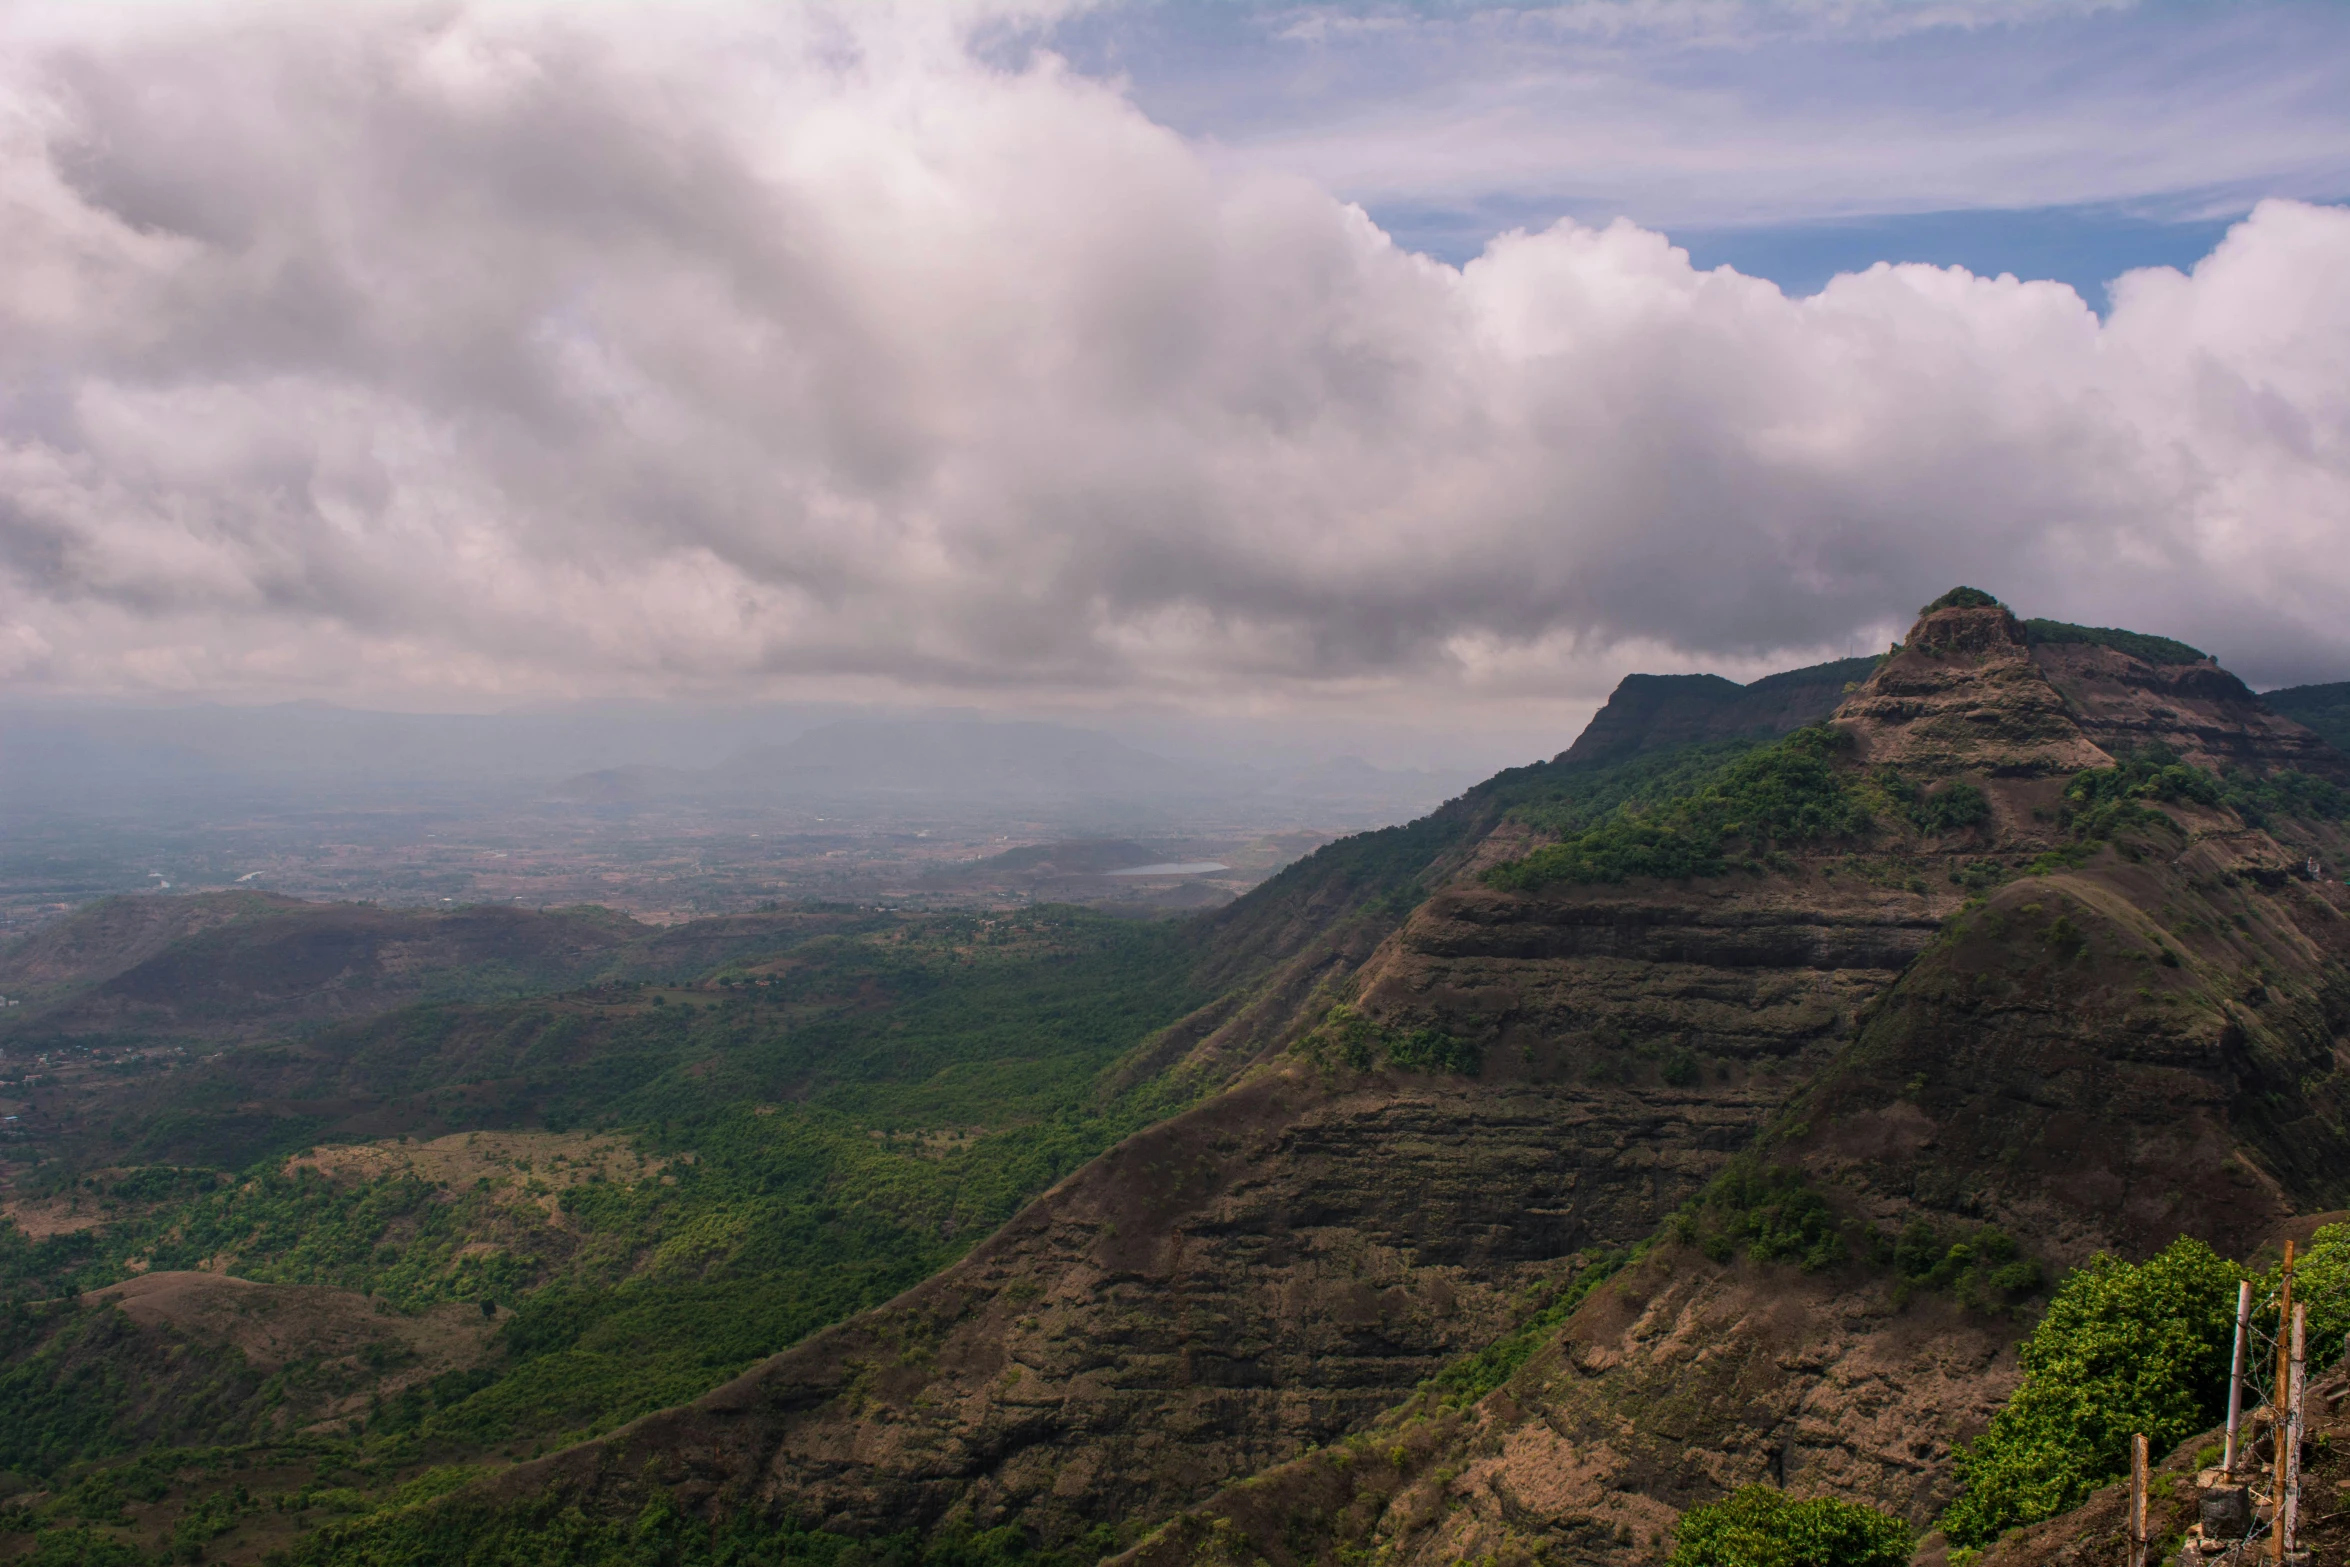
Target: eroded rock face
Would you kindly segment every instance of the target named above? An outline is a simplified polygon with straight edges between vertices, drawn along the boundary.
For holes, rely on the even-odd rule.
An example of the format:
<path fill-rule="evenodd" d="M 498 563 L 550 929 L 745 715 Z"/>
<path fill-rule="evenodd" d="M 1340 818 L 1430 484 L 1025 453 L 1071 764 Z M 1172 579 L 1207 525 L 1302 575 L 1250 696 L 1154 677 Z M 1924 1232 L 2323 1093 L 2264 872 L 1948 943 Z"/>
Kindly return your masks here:
<path fill-rule="evenodd" d="M 2086 736 L 2026 644 L 2022 624 L 2003 606 L 1943 609 L 1922 617 L 1899 648 L 1835 717 L 1858 738 L 1862 761 L 1936 776 L 1969 773 L 2022 777 L 2062 774 L 2111 763 L 2112 758 Z"/>
<path fill-rule="evenodd" d="M 752 1500 L 857 1534 L 965 1517 L 984 1526 L 1011 1520 L 1056 1541 L 1132 1517 L 1163 1517 L 1232 1481 L 1363 1426 L 1452 1358 L 1492 1339 L 1511 1322 L 1514 1298 L 1574 1251 L 1644 1236 L 1743 1145 L 1799 1078 L 1748 1073 L 1687 1087 L 1598 1083 L 1516 1059 L 1481 1080 L 1322 1073 L 1293 1061 L 1123 1145 L 1054 1190 L 954 1269 L 888 1307 L 818 1336 L 686 1409 L 652 1416 L 610 1440 L 518 1470 L 504 1483 L 520 1494 L 552 1482 L 621 1495 L 658 1482 L 697 1502 Z"/>
<path fill-rule="evenodd" d="M 2108 853 L 2088 866 L 2011 883 L 1957 922 L 1892 993 L 1852 1048 L 1802 1101 L 1809 1132 L 1791 1146 L 1815 1168 L 1857 1181 L 1883 1199 L 1996 1218 L 2065 1264 L 2103 1246 L 2141 1255 L 2186 1232 L 2233 1251 L 2297 1210 L 2335 1208 L 2350 1198 L 2350 1143 L 2338 1129 L 2350 1104 L 2350 901 L 2340 883 L 2294 879 L 2276 842 L 2220 813 L 2181 807 L 2185 846 L 2167 861 Z"/>
<path fill-rule="evenodd" d="M 2196 765 L 2211 768 L 2291 768 L 2350 784 L 2343 757 L 2310 729 L 2269 711 L 2239 679 L 2213 663 L 2155 666 L 2108 648 L 2079 644 L 2047 644 L 2031 649 L 2032 661 L 2064 699 L 2073 722 L 2102 749 L 2117 755 L 2152 742 L 2168 746 Z"/>
<path fill-rule="evenodd" d="M 1865 1496 L 1923 1526 L 1947 1501 L 1952 1444 L 1980 1429 L 2014 1384 L 2016 1321 L 1964 1312 L 1945 1299 L 1898 1297 L 1882 1278 L 1815 1276 L 1749 1263 L 1717 1264 L 1676 1249 L 1603 1286 L 1506 1387 L 1465 1411 L 1422 1396 L 1344 1446 L 1296 1460 L 1183 1516 L 1120 1559 L 1120 1567 L 1154 1567 L 1256 1556 L 1279 1567 L 1299 1567 L 1336 1545 L 1423 1567 L 1473 1560 L 1615 1564 L 1661 1557 L 1681 1509 L 1748 1484 L 1775 1484 L 1800 1492 Z"/>

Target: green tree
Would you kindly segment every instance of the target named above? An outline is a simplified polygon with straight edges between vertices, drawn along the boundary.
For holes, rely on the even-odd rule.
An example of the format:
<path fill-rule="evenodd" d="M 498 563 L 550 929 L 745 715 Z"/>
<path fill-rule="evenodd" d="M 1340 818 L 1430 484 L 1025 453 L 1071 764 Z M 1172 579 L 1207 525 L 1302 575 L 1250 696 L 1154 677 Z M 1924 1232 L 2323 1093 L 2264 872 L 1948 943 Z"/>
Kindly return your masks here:
<path fill-rule="evenodd" d="M 1951 1541 L 1964 1547 L 1986 1544 L 2007 1530 L 2068 1511 L 2126 1468 L 2130 1436 L 2142 1431 L 2159 1453 L 2208 1426 L 2223 1410 L 2239 1269 L 2194 1239 L 2183 1237 L 2141 1265 L 2100 1254 L 2057 1289 L 2046 1315 L 2019 1353 L 2024 1379 L 1981 1438 L 1958 1454 L 1959 1493 L 1941 1519 Z"/>
<path fill-rule="evenodd" d="M 1826 1498 L 1795 1501 L 1768 1487 L 1752 1485 L 1718 1503 L 1691 1508 L 1680 1521 L 1671 1567 L 1905 1567 L 1912 1554 L 1911 1531 L 1904 1522 L 1867 1506 Z"/>

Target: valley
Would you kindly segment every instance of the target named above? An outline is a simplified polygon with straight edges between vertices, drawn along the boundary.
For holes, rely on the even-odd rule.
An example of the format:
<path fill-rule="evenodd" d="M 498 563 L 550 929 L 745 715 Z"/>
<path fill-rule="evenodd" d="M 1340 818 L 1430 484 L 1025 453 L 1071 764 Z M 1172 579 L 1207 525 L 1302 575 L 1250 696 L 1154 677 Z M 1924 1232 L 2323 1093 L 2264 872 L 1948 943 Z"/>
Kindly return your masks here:
<path fill-rule="evenodd" d="M 931 874 L 940 907 L 802 902 L 650 925 L 602 908 L 379 908 L 232 891 L 92 903 L 0 952 L 5 1225 L 0 1225 L 0 1560 L 947 1564 L 1661 1563 L 1691 1512 L 1753 1485 L 1862 1504 L 1898 1522 L 1933 1563 L 1974 1548 L 1970 1456 L 2025 1381 L 2051 1303 L 2113 1255 L 2135 1266 L 2185 1238 L 2255 1269 L 2350 1202 L 2350 758 L 2197 652 L 2164 638 L 2029 620 L 1966 588 L 1930 605 L 1891 653 L 1755 681 L 1634 676 L 1557 760 L 1502 772 L 1402 828 L 1274 844 L 1185 916 L 1135 921 L 1064 900 L 1175 845 L 1039 846 Z M 2032 1528 L 2057 1531 L 2114 1471 L 2102 1447 Z M 2202 1383 L 2187 1388 L 2171 1446 L 2211 1424 Z"/>

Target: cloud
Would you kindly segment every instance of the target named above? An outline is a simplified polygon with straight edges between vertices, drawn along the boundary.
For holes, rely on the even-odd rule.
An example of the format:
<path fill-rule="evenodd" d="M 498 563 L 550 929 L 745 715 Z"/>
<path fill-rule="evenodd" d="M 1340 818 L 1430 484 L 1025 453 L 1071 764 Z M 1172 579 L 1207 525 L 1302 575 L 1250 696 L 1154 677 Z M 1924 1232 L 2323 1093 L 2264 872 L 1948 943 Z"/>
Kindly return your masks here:
<path fill-rule="evenodd" d="M 2132 275 L 2103 323 L 2067 288 L 1915 267 L 1874 268 L 1800 301 L 1729 271 L 1698 273 L 1662 236 L 1625 224 L 1508 234 L 1458 270 L 1397 249 L 1361 212 L 1300 179 L 1216 166 L 1121 93 L 1042 54 L 1008 68 L 974 54 L 980 10 L 640 12 L 447 5 L 410 9 L 19 13 L 0 112 L 0 670 L 55 689 L 531 695 L 665 692 L 1122 698 L 1253 709 L 1332 698 L 1424 712 L 1573 691 L 1628 663 L 1755 667 L 1869 644 L 1952 581 L 1978 581 L 2034 612 L 2136 624 L 2209 643 L 2259 674 L 2350 673 L 2341 606 L 2350 590 L 2350 211 L 2265 203 L 2193 272 Z"/>

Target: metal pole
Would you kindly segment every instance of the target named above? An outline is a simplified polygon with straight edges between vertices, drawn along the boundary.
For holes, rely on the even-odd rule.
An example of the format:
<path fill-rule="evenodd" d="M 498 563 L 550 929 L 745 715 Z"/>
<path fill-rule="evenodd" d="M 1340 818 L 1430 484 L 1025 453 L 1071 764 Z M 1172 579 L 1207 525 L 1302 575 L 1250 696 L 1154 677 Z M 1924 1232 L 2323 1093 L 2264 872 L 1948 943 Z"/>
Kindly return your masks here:
<path fill-rule="evenodd" d="M 2286 1426 L 2290 1374 L 2289 1323 L 2292 1317 L 2293 1243 L 2288 1239 L 2284 1246 L 2280 1293 L 2280 1328 L 2271 1403 L 2271 1428 L 2274 1445 L 2274 1483 L 2270 1554 L 2272 1562 L 2282 1565 L 2285 1548 L 2284 1507 L 2287 1484 L 2288 1446 Z"/>
<path fill-rule="evenodd" d="M 2239 1457 L 2238 1443 L 2252 1293 L 2249 1279 L 2239 1283 L 2228 1399 L 2222 1474 L 2231 1481 L 2234 1477 Z"/>
<path fill-rule="evenodd" d="M 2148 1439 L 2143 1433 L 2133 1434 L 2131 1452 L 2131 1484 L 2129 1510 L 2130 1567 L 2146 1567 L 2146 1509 L 2148 1482 Z"/>
<path fill-rule="evenodd" d="M 2297 1304 L 2293 1309 L 2290 1342 L 2289 1400 L 2286 1427 L 2287 1458 L 2284 1485 L 2279 1502 L 2282 1548 L 2289 1551 L 2294 1548 L 2297 1525 L 2300 1453 L 2304 1424 L 2304 1394 L 2306 1306 Z"/>

